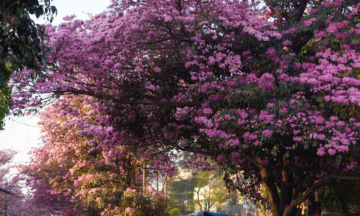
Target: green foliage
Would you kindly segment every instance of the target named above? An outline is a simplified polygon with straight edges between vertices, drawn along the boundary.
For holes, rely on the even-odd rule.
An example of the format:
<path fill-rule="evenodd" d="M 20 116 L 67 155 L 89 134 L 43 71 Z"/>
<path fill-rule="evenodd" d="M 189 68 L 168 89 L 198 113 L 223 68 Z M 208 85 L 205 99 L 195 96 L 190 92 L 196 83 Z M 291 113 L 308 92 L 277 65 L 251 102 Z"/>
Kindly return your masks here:
<path fill-rule="evenodd" d="M 4 125 L 4 121 L 3 120 L 8 113 L 11 102 L 10 95 L 11 97 L 11 90 L 7 87 L 3 87 L 5 88 L 0 88 L 0 130 L 2 130 Z"/>
<path fill-rule="evenodd" d="M 191 178 L 183 179 L 173 179 L 169 181 L 168 186 L 169 196 L 168 205 L 170 209 L 176 208 L 179 209 L 182 214 L 188 213 L 194 211 L 193 199 L 194 195 L 194 189 L 197 182 L 197 179 L 193 177 L 189 177 Z"/>
<path fill-rule="evenodd" d="M 1 71 L 3 74 L 7 63 L 11 63 L 11 67 L 12 71 L 16 69 L 21 69 L 24 67 L 35 69 L 39 69 L 39 65 L 42 61 L 42 57 L 41 48 L 44 37 L 43 27 L 35 24 L 29 15 L 35 15 L 36 17 L 45 16 L 52 22 L 53 15 L 57 12 L 55 6 L 50 6 L 50 0 L 44 0 L 41 5 L 38 0 L 29 1 L 25 0 L 14 1 L 10 0 L 5 0 L 0 3 L 0 51 L 1 49 L 0 60 Z M 4 79 L 8 79 L 9 74 L 5 74 Z"/>
<path fill-rule="evenodd" d="M 209 210 L 214 207 L 218 210 L 224 204 L 228 202 L 229 199 L 237 199 L 237 193 L 231 193 L 226 189 L 224 180 L 223 179 L 223 173 L 220 174 L 215 171 L 206 171 L 198 174 L 197 177 L 197 181 L 195 187 L 195 192 L 197 199 L 194 200 L 194 203 L 199 205 L 202 210 Z M 201 197 L 199 196 L 201 192 Z"/>
<path fill-rule="evenodd" d="M 45 60 L 42 51 L 43 47 L 44 31 L 43 27 L 35 24 L 29 15 L 35 15 L 36 17 L 45 16 L 51 21 L 56 12 L 56 7 L 50 5 L 50 0 L 43 0 L 40 4 L 38 0 L 2 0 L 0 3 L 0 93 L 0 130 L 3 125 L 3 119 L 8 112 L 10 103 L 10 96 L 9 91 L 7 88 L 7 83 L 13 71 L 20 70 L 25 67 L 40 71 L 40 65 Z"/>
<path fill-rule="evenodd" d="M 174 208 L 169 211 L 170 216 L 181 216 L 181 212 L 179 208 Z"/>
<path fill-rule="evenodd" d="M 166 205 L 165 198 L 160 196 L 155 196 L 150 198 L 149 196 L 144 196 L 140 194 L 135 192 L 135 193 L 128 191 L 126 191 L 122 197 L 121 200 L 122 201 L 124 205 L 118 208 L 116 212 L 119 215 L 123 215 L 124 212 L 126 212 L 126 208 L 130 208 L 134 209 L 134 212 L 130 214 L 126 214 L 126 215 L 137 216 L 156 216 L 161 215 L 165 216 L 169 214 L 166 213 Z M 110 214 L 104 214 L 109 216 L 113 215 L 112 213 Z"/>
<path fill-rule="evenodd" d="M 169 214 L 172 215 L 172 209 L 178 209 L 181 214 L 187 214 L 195 211 L 195 204 L 199 207 L 204 210 L 208 210 L 212 207 L 218 209 L 231 198 L 236 197 L 236 193 L 229 193 L 225 186 L 223 179 L 223 174 L 220 174 L 215 171 L 210 171 L 196 172 L 189 171 L 190 175 L 182 179 L 178 177 L 173 179 L 169 182 L 169 198 L 168 202 L 169 210 Z"/>

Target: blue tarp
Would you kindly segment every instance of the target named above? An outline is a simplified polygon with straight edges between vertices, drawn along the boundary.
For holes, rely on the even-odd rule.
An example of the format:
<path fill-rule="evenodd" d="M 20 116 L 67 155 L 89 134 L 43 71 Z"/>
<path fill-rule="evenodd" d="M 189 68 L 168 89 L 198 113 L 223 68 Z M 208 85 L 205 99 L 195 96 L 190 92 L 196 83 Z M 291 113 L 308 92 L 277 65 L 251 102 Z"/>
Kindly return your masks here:
<path fill-rule="evenodd" d="M 198 211 L 200 212 L 190 214 L 190 215 L 199 216 L 230 216 L 227 214 L 222 214 L 206 211 Z M 235 215 L 230 215 L 233 216 Z"/>

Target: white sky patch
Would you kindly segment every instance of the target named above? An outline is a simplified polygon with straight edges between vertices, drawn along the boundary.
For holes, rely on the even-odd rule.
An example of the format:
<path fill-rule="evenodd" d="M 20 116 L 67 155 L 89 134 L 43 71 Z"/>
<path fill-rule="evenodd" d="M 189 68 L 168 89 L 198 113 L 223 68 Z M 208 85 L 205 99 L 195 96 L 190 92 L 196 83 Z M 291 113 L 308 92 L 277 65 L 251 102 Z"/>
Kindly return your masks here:
<path fill-rule="evenodd" d="M 89 14 L 95 15 L 105 11 L 110 4 L 110 0 L 53 0 L 52 5 L 56 6 L 58 11 L 58 13 L 54 20 L 52 24 L 54 25 L 58 25 L 63 22 L 63 18 L 67 16 L 76 15 L 77 19 L 81 19 L 84 20 L 89 19 Z M 44 24 L 44 23 L 48 23 L 45 18 L 41 17 L 39 19 L 35 19 L 37 23 Z"/>
<path fill-rule="evenodd" d="M 15 157 L 13 162 L 16 164 L 24 164 L 30 161 L 28 153 L 33 147 L 39 146 L 40 142 L 40 136 L 41 128 L 38 124 L 38 120 L 39 120 L 37 116 L 31 116 L 17 117 L 11 116 L 5 119 L 5 130 L 0 131 L 0 149 L 13 149 L 18 153 Z"/>

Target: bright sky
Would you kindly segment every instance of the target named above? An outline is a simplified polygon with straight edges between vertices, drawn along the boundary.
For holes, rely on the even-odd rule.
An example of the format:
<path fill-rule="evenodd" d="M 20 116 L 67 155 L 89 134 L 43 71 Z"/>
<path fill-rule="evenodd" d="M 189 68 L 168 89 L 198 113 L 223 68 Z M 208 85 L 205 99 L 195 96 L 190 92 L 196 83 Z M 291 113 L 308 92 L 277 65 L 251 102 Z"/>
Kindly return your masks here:
<path fill-rule="evenodd" d="M 54 19 L 53 24 L 56 25 L 60 24 L 63 20 L 63 17 L 73 15 L 75 14 L 78 19 L 88 19 L 89 15 L 88 16 L 89 13 L 94 15 L 103 12 L 110 4 L 110 0 L 53 0 L 53 5 L 57 7 L 58 11 L 58 16 Z M 41 18 L 37 21 L 40 23 L 44 23 L 44 20 L 45 19 Z"/>
<path fill-rule="evenodd" d="M 40 137 L 41 133 L 40 134 L 41 128 L 37 125 L 38 121 L 38 116 L 20 117 L 13 117 L 13 116 L 6 119 L 6 123 L 5 130 L 0 131 L 0 149 L 8 149 L 10 148 L 16 150 L 18 153 L 15 158 L 14 161 L 15 164 L 27 164 L 30 160 L 28 153 L 31 148 L 41 145 Z M 63 17 L 75 14 L 78 19 L 87 19 L 89 18 L 88 14 L 96 14 L 100 13 L 105 10 L 110 3 L 110 0 L 53 0 L 53 5 L 57 7 L 58 11 L 58 14 L 55 18 L 53 24 L 57 25 L 61 23 L 63 19 Z M 35 21 L 39 23 L 44 23 L 44 21 L 41 17 L 40 19 Z"/>

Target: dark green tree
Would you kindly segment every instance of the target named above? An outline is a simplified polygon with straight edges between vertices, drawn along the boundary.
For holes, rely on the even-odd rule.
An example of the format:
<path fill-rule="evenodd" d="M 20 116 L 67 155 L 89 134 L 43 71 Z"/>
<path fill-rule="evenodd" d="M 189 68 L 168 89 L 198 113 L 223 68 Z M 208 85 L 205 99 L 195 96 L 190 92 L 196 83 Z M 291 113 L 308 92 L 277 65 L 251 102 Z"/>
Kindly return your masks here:
<path fill-rule="evenodd" d="M 38 17 L 43 16 L 52 21 L 53 16 L 56 12 L 56 7 L 50 5 L 51 0 L 1 0 L 0 3 L 0 130 L 3 126 L 3 120 L 6 114 L 8 113 L 11 102 L 10 96 L 11 92 L 7 84 L 12 73 L 15 71 L 23 69 L 24 67 L 40 71 L 40 67 L 44 61 L 43 43 L 44 37 L 44 30 L 42 26 L 37 24 L 32 20 L 31 15 Z"/>

